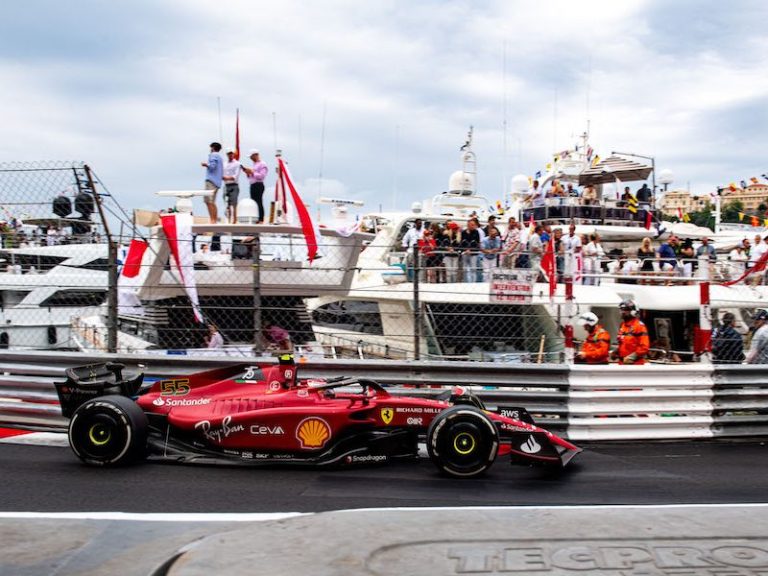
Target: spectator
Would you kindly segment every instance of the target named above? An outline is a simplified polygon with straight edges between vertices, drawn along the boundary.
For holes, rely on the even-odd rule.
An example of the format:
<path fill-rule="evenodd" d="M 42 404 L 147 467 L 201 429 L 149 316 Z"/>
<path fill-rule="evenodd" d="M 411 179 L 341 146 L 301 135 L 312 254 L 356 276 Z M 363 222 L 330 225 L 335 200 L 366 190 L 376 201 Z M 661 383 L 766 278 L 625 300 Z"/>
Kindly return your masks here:
<path fill-rule="evenodd" d="M 749 251 L 749 255 L 747 267 L 749 269 L 753 268 L 755 265 L 761 258 L 768 248 L 768 245 L 762 241 L 760 235 L 756 235 L 754 239 L 754 243 L 751 247 Z"/>
<path fill-rule="evenodd" d="M 754 318 L 754 332 L 751 342 L 750 349 L 746 357 L 747 364 L 768 364 L 768 322 L 768 312 L 765 310 L 758 310 Z"/>
<path fill-rule="evenodd" d="M 728 279 L 733 279 L 741 277 L 743 275 L 748 257 L 743 244 L 737 244 L 734 249 L 731 250 L 727 259 L 730 261 L 728 275 L 727 273 Z M 745 242 L 749 242 L 746 239 Z"/>
<path fill-rule="evenodd" d="M 201 165 L 206 168 L 205 183 L 205 190 L 211 191 L 211 195 L 205 197 L 206 206 L 208 210 L 210 222 L 214 223 L 218 222 L 218 215 L 216 203 L 216 197 L 218 190 L 221 186 L 223 173 L 223 162 L 219 153 L 221 150 L 221 144 L 213 141 L 210 145 L 210 151 L 207 162 L 202 162 Z"/>
<path fill-rule="evenodd" d="M 743 238 L 742 244 L 745 254 L 749 257 L 751 250 L 751 244 L 749 240 L 750 239 L 745 238 L 744 240 Z"/>
<path fill-rule="evenodd" d="M 597 204 L 597 192 L 593 184 L 589 184 L 584 187 L 581 199 L 583 207 L 585 205 L 584 212 L 585 217 L 589 219 L 593 218 L 593 210 L 595 210 L 591 207 Z"/>
<path fill-rule="evenodd" d="M 209 321 L 208 326 L 208 333 L 206 337 L 206 347 L 209 349 L 220 349 L 224 347 L 224 342 L 223 338 L 216 325 Z"/>
<path fill-rule="evenodd" d="M 642 187 L 638 190 L 636 196 L 640 209 L 650 210 L 651 201 L 652 201 L 653 194 L 651 190 L 645 182 Z"/>
<path fill-rule="evenodd" d="M 494 215 L 489 215 L 487 224 L 483 229 L 483 233 L 485 237 L 489 236 L 489 232 L 490 228 L 496 227 L 496 216 Z"/>
<path fill-rule="evenodd" d="M 503 249 L 501 253 L 501 266 L 505 268 L 511 268 L 516 267 L 516 263 L 521 251 L 521 235 L 520 226 L 515 217 L 511 217 L 508 222 L 507 231 L 503 239 Z"/>
<path fill-rule="evenodd" d="M 696 253 L 696 258 L 706 257 L 710 262 L 714 262 L 716 258 L 716 252 L 714 246 L 709 243 L 709 238 L 704 236 L 701 240 L 701 245 L 697 248 Z"/>
<path fill-rule="evenodd" d="M 502 244 L 498 229 L 494 227 L 490 227 L 488 236 L 482 242 L 481 246 L 482 256 L 483 278 L 483 282 L 489 282 L 492 270 L 497 267 L 497 259 L 501 250 Z"/>
<path fill-rule="evenodd" d="M 436 252 L 437 244 L 432 228 L 426 228 L 423 233 L 422 238 L 417 241 L 419 251 L 422 257 L 422 262 L 426 269 L 426 278 L 428 283 L 435 283 L 437 276 L 437 259 L 439 256 Z"/>
<path fill-rule="evenodd" d="M 658 255 L 661 271 L 666 272 L 673 272 L 678 268 L 677 253 L 676 248 L 679 242 L 676 236 L 671 235 L 668 240 L 659 247 Z"/>
<path fill-rule="evenodd" d="M 413 224 L 404 235 L 402 239 L 402 248 L 406 250 L 406 255 L 407 277 L 409 281 L 413 281 L 414 253 L 413 254 L 414 247 L 418 246 L 418 242 L 423 236 L 424 230 L 423 221 L 420 219 L 416 219 Z"/>
<path fill-rule="evenodd" d="M 477 221 L 475 218 L 468 220 L 467 229 L 463 231 L 460 247 L 462 251 L 461 256 L 461 262 L 464 274 L 464 281 L 468 283 L 477 281 L 478 261 L 478 257 L 481 246 L 480 232 Z"/>
<path fill-rule="evenodd" d="M 735 315 L 727 311 L 723 316 L 721 322 L 721 326 L 715 329 L 712 336 L 712 347 L 713 363 L 718 364 L 739 364 L 744 360 L 743 343 L 743 337 L 734 329 Z"/>
<path fill-rule="evenodd" d="M 539 187 L 539 180 L 534 180 L 531 187 L 528 192 L 525 201 L 526 204 L 533 207 L 534 219 L 539 220 L 543 218 L 544 214 L 544 209 L 546 202 L 546 195 L 543 189 Z"/>
<path fill-rule="evenodd" d="M 553 234 L 550 224 L 545 222 L 542 225 L 541 239 L 544 244 L 548 243 Z"/>
<path fill-rule="evenodd" d="M 686 278 L 692 278 L 695 267 L 695 253 L 692 241 L 690 238 L 686 238 L 684 242 L 678 247 L 677 254 L 680 260 L 679 261 L 682 265 L 680 269 L 682 270 L 682 275 Z"/>
<path fill-rule="evenodd" d="M 621 363 L 626 365 L 633 364 L 638 365 L 646 363 L 646 357 L 650 349 L 648 331 L 644 323 L 638 318 L 639 312 L 633 300 L 623 300 L 619 306 L 622 320 L 617 338 L 619 346 L 611 352 L 611 356 Z"/>
<path fill-rule="evenodd" d="M 605 253 L 601 244 L 599 234 L 595 233 L 590 235 L 590 242 L 583 248 L 584 262 L 584 285 L 600 285 L 600 280 L 599 275 L 601 272 L 601 260 L 605 257 Z"/>
<path fill-rule="evenodd" d="M 263 197 L 265 189 L 264 182 L 268 172 L 268 168 L 267 164 L 260 160 L 260 154 L 258 149 L 252 149 L 248 155 L 253 163 L 251 168 L 242 167 L 246 173 L 250 186 L 249 190 L 251 199 L 257 203 L 259 223 L 263 223 L 265 214 L 263 202 Z"/>
<path fill-rule="evenodd" d="M 271 321 L 265 321 L 263 327 L 262 334 L 265 347 L 269 349 L 275 349 L 281 351 L 291 351 L 293 347 L 292 347 L 290 335 L 288 331 L 281 327 L 272 323 Z"/>
<path fill-rule="evenodd" d="M 224 198 L 226 206 L 226 215 L 228 223 L 236 223 L 237 219 L 237 204 L 239 197 L 239 178 L 241 170 L 241 164 L 235 157 L 235 153 L 234 149 L 230 148 L 226 150 L 227 160 L 224 165 L 222 179 L 224 183 Z"/>
<path fill-rule="evenodd" d="M 640 271 L 644 274 L 652 274 L 654 271 L 654 263 L 656 254 L 654 249 L 653 249 L 650 237 L 644 237 L 641 242 L 641 245 L 637 253 L 637 257 L 640 263 Z"/>
<path fill-rule="evenodd" d="M 561 227 L 554 230 L 554 235 L 553 239 L 557 282 L 562 282 L 562 277 L 564 273 L 565 261 L 565 255 L 563 243 L 563 236 Z"/>
<path fill-rule="evenodd" d="M 459 226 L 455 222 L 448 220 L 441 234 L 437 239 L 438 248 L 443 253 L 443 263 L 445 271 L 445 281 L 449 283 L 454 283 L 458 281 L 457 275 L 459 254 L 461 239 L 461 232 Z"/>
<path fill-rule="evenodd" d="M 573 186 L 573 184 L 569 182 L 567 185 L 566 194 L 568 196 L 572 198 L 578 198 L 579 196 L 578 190 L 576 190 Z"/>
<path fill-rule="evenodd" d="M 543 230 L 542 226 L 539 224 L 535 226 L 533 234 L 531 234 L 528 240 L 528 247 L 530 268 L 538 274 L 540 272 L 541 262 L 544 250 L 544 247 L 541 236 Z"/>
<path fill-rule="evenodd" d="M 582 251 L 582 245 L 581 238 L 576 233 L 576 227 L 573 223 L 569 225 L 569 231 L 567 235 L 563 237 L 562 241 L 565 260 L 565 268 L 572 274 L 574 274 L 576 270 L 576 261 Z"/>
<path fill-rule="evenodd" d="M 610 335 L 598 322 L 597 316 L 591 312 L 587 312 L 580 315 L 577 323 L 583 327 L 587 333 L 587 335 L 582 345 L 581 349 L 576 355 L 575 359 L 577 363 L 598 364 L 608 364 L 610 345 Z"/>

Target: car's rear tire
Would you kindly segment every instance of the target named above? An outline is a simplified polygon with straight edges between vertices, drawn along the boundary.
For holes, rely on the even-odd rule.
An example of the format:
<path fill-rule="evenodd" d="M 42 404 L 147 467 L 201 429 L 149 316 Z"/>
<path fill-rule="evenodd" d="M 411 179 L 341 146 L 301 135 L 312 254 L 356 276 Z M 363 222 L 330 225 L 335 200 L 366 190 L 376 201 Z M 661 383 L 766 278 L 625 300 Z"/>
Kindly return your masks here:
<path fill-rule="evenodd" d="M 76 411 L 71 418 L 68 430 L 69 443 L 75 454 L 86 464 L 97 466 L 115 466 L 129 464 L 144 456 L 147 444 L 148 428 L 147 417 L 139 406 L 129 398 L 116 395 L 108 395 L 84 402 Z"/>
<path fill-rule="evenodd" d="M 427 432 L 427 448 L 430 459 L 444 474 L 460 478 L 469 478 L 479 476 L 485 473 L 495 460 L 499 445 L 498 432 L 494 423 L 484 412 L 473 406 L 459 405 L 450 408 L 440 413 L 431 423 Z"/>

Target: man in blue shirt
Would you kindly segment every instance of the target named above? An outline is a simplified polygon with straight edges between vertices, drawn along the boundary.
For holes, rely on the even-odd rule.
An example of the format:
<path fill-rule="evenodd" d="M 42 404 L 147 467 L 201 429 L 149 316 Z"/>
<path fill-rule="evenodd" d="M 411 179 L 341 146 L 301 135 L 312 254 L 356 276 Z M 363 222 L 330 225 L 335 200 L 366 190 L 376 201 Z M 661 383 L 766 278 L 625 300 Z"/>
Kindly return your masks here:
<path fill-rule="evenodd" d="M 667 242 L 663 244 L 659 247 L 658 254 L 662 271 L 674 271 L 677 267 L 677 257 L 675 248 L 679 241 L 673 234 Z"/>
<path fill-rule="evenodd" d="M 218 190 L 221 186 L 223 173 L 223 161 L 219 153 L 221 149 L 221 144 L 213 141 L 210 145 L 210 151 L 207 162 L 202 162 L 201 165 L 206 168 L 205 185 L 205 190 L 212 191 L 211 195 L 205 197 L 205 201 L 209 214 L 210 222 L 215 224 L 218 220 L 218 216 L 216 202 L 216 197 Z"/>

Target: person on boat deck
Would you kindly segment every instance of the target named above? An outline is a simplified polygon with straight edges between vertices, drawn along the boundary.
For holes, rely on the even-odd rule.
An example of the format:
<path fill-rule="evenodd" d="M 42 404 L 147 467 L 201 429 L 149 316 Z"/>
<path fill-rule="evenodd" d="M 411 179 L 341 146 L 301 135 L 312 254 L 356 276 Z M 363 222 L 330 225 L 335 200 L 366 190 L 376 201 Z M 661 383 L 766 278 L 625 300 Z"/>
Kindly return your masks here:
<path fill-rule="evenodd" d="M 738 244 L 729 252 L 728 260 L 730 261 L 728 279 L 734 279 L 739 277 L 745 272 L 745 265 L 748 258 L 745 248 L 743 244 Z"/>
<path fill-rule="evenodd" d="M 422 262 L 426 269 L 426 280 L 430 283 L 436 283 L 438 278 L 437 273 L 437 269 L 442 263 L 442 257 L 436 251 L 437 247 L 437 243 L 434 230 L 435 226 L 439 234 L 439 224 L 433 224 L 433 228 L 426 228 L 421 239 L 419 239 L 417 243 L 419 251 L 423 259 Z"/>
<path fill-rule="evenodd" d="M 544 214 L 544 208 L 546 204 L 546 194 L 542 187 L 540 188 L 538 180 L 533 180 L 532 185 L 527 194 L 525 200 L 526 204 L 533 207 L 534 220 L 540 220 Z"/>
<path fill-rule="evenodd" d="M 640 209 L 648 210 L 650 207 L 652 196 L 652 191 L 645 182 L 642 187 L 637 191 L 636 196 Z"/>
<path fill-rule="evenodd" d="M 725 364 L 723 363 L 738 364 L 744 360 L 744 354 L 743 349 L 744 345 L 742 335 L 733 328 L 735 321 L 735 314 L 728 312 L 722 315 L 721 326 L 715 329 L 712 335 L 712 353 L 713 357 L 712 362 L 716 364 Z"/>
<path fill-rule="evenodd" d="M 224 344 L 223 337 L 214 323 L 210 322 L 208 324 L 208 333 L 206 337 L 206 347 L 210 349 L 218 349 L 223 348 Z"/>
<path fill-rule="evenodd" d="M 620 199 L 617 203 L 617 207 L 627 207 L 628 203 L 632 199 L 632 195 L 629 186 L 626 186 L 622 195 Z"/>
<path fill-rule="evenodd" d="M 264 322 L 262 332 L 265 347 L 275 349 L 282 351 L 288 351 L 292 350 L 291 338 L 289 332 L 283 328 L 268 320 Z"/>
<path fill-rule="evenodd" d="M 210 151 L 207 162 L 202 162 L 201 165 L 206 168 L 205 183 L 205 190 L 212 191 L 210 196 L 203 197 L 208 211 L 210 222 L 215 224 L 218 220 L 218 215 L 216 203 L 216 197 L 218 190 L 221 186 L 223 173 L 223 160 L 219 153 L 222 147 L 220 143 L 213 141 L 210 145 Z"/>
<path fill-rule="evenodd" d="M 593 206 L 597 204 L 597 191 L 593 184 L 587 184 L 583 190 L 581 200 L 582 205 L 586 207 L 583 210 L 584 217 L 591 219 L 595 212 Z"/>
<path fill-rule="evenodd" d="M 443 264 L 445 271 L 445 281 L 449 283 L 454 283 L 458 281 L 458 264 L 461 235 L 461 230 L 458 224 L 450 220 L 447 221 L 441 234 L 437 239 L 437 244 L 439 249 L 443 254 Z"/>
<path fill-rule="evenodd" d="M 223 168 L 222 179 L 225 185 L 224 194 L 224 198 L 226 206 L 226 215 L 228 223 L 236 223 L 237 219 L 237 206 L 239 195 L 239 180 L 241 169 L 241 164 L 235 157 L 235 150 L 229 147 L 226 151 L 227 159 Z"/>
<path fill-rule="evenodd" d="M 650 345 L 648 330 L 644 323 L 638 318 L 639 312 L 633 300 L 624 300 L 619 304 L 622 320 L 617 338 L 618 347 L 611 352 L 611 358 L 617 360 L 622 364 L 628 365 L 632 364 L 637 365 L 645 364 Z"/>
<path fill-rule="evenodd" d="M 753 326 L 755 330 L 751 340 L 750 349 L 746 356 L 746 363 L 751 364 L 768 364 L 768 312 L 765 310 L 758 310 L 754 317 L 754 322 Z"/>
<path fill-rule="evenodd" d="M 678 265 L 676 248 L 679 242 L 676 236 L 672 235 L 668 240 L 659 247 L 658 254 L 661 270 L 665 272 L 675 271 Z"/>
<path fill-rule="evenodd" d="M 492 270 L 497 267 L 497 259 L 502 247 L 502 242 L 498 230 L 495 226 L 489 228 L 489 233 L 487 237 L 482 240 L 481 247 L 482 256 L 483 278 L 483 282 L 489 282 Z"/>
<path fill-rule="evenodd" d="M 495 227 L 496 227 L 496 217 L 495 215 L 491 215 L 488 217 L 488 221 L 486 226 L 482 228 L 482 231 L 485 237 L 489 236 L 489 232 L 490 228 Z"/>
<path fill-rule="evenodd" d="M 251 199 L 257 203 L 259 223 L 264 223 L 264 212 L 263 197 L 265 190 L 265 186 L 264 182 L 268 172 L 268 167 L 266 163 L 260 160 L 260 152 L 256 149 L 250 149 L 249 156 L 253 163 L 251 168 L 243 167 L 248 179 L 250 186 L 249 192 Z"/>
<path fill-rule="evenodd" d="M 416 219 L 413 226 L 409 228 L 402 238 L 402 246 L 406 251 L 406 257 L 407 277 L 409 281 L 413 281 L 414 269 L 414 258 L 413 251 L 414 247 L 418 245 L 418 241 L 423 237 L 424 230 L 423 221 L 420 219 Z"/>
<path fill-rule="evenodd" d="M 568 182 L 567 187 L 565 192 L 568 197 L 575 198 L 579 197 L 579 193 L 577 189 L 574 188 L 572 183 Z"/>
<path fill-rule="evenodd" d="M 478 258 L 481 245 L 481 238 L 477 220 L 473 218 L 468 221 L 467 228 L 462 233 L 461 242 L 460 246 L 462 250 L 461 257 L 461 262 L 464 273 L 464 281 L 468 283 L 476 282 L 479 265 Z"/>
<path fill-rule="evenodd" d="M 533 234 L 531 234 L 528 241 L 530 269 L 539 274 L 540 275 L 540 269 L 541 261 L 544 251 L 544 247 L 541 236 L 543 228 L 540 224 L 535 226 Z"/>
<path fill-rule="evenodd" d="M 693 275 L 695 261 L 695 252 L 691 238 L 686 238 L 682 244 L 678 247 L 677 252 L 678 255 L 682 264 L 682 275 L 687 278 L 691 278 Z"/>
<path fill-rule="evenodd" d="M 749 252 L 749 257 L 747 267 L 749 269 L 753 268 L 768 250 L 768 243 L 762 241 L 760 235 L 755 235 L 754 242 Z M 762 283 L 763 277 L 763 273 L 756 273 L 751 275 L 750 282 L 753 285 L 757 285 Z M 766 241 L 768 241 L 768 236 L 766 236 Z"/>
<path fill-rule="evenodd" d="M 610 335 L 598 322 L 598 318 L 593 312 L 585 312 L 578 318 L 577 323 L 583 327 L 587 334 L 580 350 L 575 357 L 576 363 L 599 364 L 607 364 L 609 359 L 610 349 Z"/>
<path fill-rule="evenodd" d="M 508 222 L 507 231 L 503 239 L 503 249 L 501 255 L 501 266 L 507 268 L 516 267 L 517 259 L 522 250 L 521 239 L 521 228 L 515 217 L 510 217 Z"/>

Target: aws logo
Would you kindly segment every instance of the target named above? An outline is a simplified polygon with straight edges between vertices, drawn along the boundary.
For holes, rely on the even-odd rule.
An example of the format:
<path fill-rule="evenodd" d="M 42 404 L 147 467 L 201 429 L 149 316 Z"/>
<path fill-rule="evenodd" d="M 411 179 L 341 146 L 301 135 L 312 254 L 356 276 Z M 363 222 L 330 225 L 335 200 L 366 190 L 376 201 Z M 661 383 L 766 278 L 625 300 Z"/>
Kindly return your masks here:
<path fill-rule="evenodd" d="M 320 448 L 324 446 L 331 437 L 331 431 L 330 427 L 326 421 L 320 418 L 314 417 L 310 417 L 303 420 L 298 426 L 296 432 L 296 437 L 300 442 L 301 448 L 309 449 Z"/>
<path fill-rule="evenodd" d="M 381 418 L 385 424 L 389 424 L 393 420 L 394 414 L 394 410 L 391 408 L 382 408 L 380 412 Z"/>

